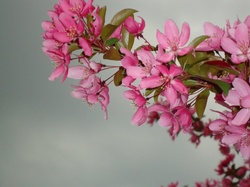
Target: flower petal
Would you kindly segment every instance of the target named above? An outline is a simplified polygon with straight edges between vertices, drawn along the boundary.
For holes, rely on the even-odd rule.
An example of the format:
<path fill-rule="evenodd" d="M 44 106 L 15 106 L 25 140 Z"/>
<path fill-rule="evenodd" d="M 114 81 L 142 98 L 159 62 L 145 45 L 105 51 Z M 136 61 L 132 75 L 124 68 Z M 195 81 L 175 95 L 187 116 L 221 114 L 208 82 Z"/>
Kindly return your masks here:
<path fill-rule="evenodd" d="M 233 82 L 232 83 L 234 87 L 238 94 L 242 97 L 246 96 L 250 94 L 250 88 L 247 82 L 242 79 L 238 78 L 235 78 Z"/>
<path fill-rule="evenodd" d="M 228 134 L 230 135 L 225 135 L 222 137 L 221 142 L 227 144 L 228 145 L 232 145 L 238 142 L 242 137 L 240 135 L 236 134 Z"/>
<path fill-rule="evenodd" d="M 74 20 L 70 15 L 64 12 L 63 12 L 59 15 L 59 19 L 66 29 L 67 28 L 77 28 L 76 22 Z"/>
<path fill-rule="evenodd" d="M 123 92 L 123 95 L 126 99 L 133 100 L 139 95 L 133 90 L 127 90 Z"/>
<path fill-rule="evenodd" d="M 149 72 L 146 72 L 146 68 L 143 67 L 129 66 L 125 69 L 127 69 L 127 75 L 131 76 L 133 78 L 142 78 L 146 76 Z"/>
<path fill-rule="evenodd" d="M 161 115 L 159 121 L 159 125 L 163 127 L 165 127 L 172 126 L 173 116 L 170 112 L 166 112 L 162 114 Z"/>
<path fill-rule="evenodd" d="M 84 38 L 80 37 L 82 38 L 79 38 L 79 44 L 83 50 L 85 55 L 87 56 L 91 56 L 92 54 L 92 50 L 91 46 L 88 41 Z"/>
<path fill-rule="evenodd" d="M 188 91 L 185 85 L 178 79 L 173 79 L 171 82 L 171 84 L 174 88 L 176 90 L 180 93 L 183 94 L 188 94 Z"/>
<path fill-rule="evenodd" d="M 224 50 L 232 54 L 240 54 L 241 52 L 241 51 L 238 47 L 236 43 L 231 39 L 229 38 L 223 37 L 221 41 L 221 45 Z"/>
<path fill-rule="evenodd" d="M 237 42 L 238 44 L 238 42 L 243 43 L 247 46 L 248 46 L 249 42 L 248 28 L 246 24 L 244 23 L 240 23 L 237 27 L 235 31 L 235 39 Z"/>
<path fill-rule="evenodd" d="M 244 160 L 245 158 L 246 160 L 250 158 L 250 146 L 248 146 L 242 145 L 240 149 L 240 152 Z"/>
<path fill-rule="evenodd" d="M 139 126 L 141 125 L 146 121 L 147 117 L 148 111 L 146 107 L 139 107 L 136 112 L 133 116 L 131 122 L 133 124 L 137 124 Z"/>
<path fill-rule="evenodd" d="M 168 40 L 169 39 L 165 36 L 167 35 L 165 35 L 158 30 L 157 29 L 156 36 L 157 40 L 160 45 L 165 49 L 169 49 L 170 48 Z"/>
<path fill-rule="evenodd" d="M 165 22 L 164 27 L 164 31 L 167 38 L 168 39 L 171 41 L 175 40 L 174 39 L 179 37 L 179 30 L 177 26 L 173 20 L 169 19 Z"/>
<path fill-rule="evenodd" d="M 227 96 L 226 98 L 225 96 L 225 100 L 229 103 L 230 106 L 239 106 L 240 104 L 240 97 L 237 91 L 233 90 L 229 90 L 229 92 Z"/>
<path fill-rule="evenodd" d="M 243 125 L 247 123 L 250 117 L 250 109 L 242 108 L 244 109 L 242 109 L 238 112 L 234 118 L 231 123 L 234 125 L 238 126 Z"/>
<path fill-rule="evenodd" d="M 212 121 L 209 125 L 209 129 L 212 131 L 220 131 L 224 130 L 224 128 L 226 124 L 226 122 L 224 120 L 219 119 Z"/>
<path fill-rule="evenodd" d="M 161 77 L 157 76 L 152 76 L 144 78 L 143 78 L 140 83 L 140 87 L 143 88 L 154 88 L 159 86 L 163 84 L 162 79 L 161 81 Z"/>
<path fill-rule="evenodd" d="M 189 39 L 190 35 L 190 28 L 188 23 L 184 22 L 182 26 L 182 29 L 181 34 L 179 40 L 180 40 L 179 42 L 179 46 L 181 47 L 185 45 Z"/>
<path fill-rule="evenodd" d="M 157 60 L 158 60 L 164 63 L 165 61 L 165 63 L 169 62 L 175 58 L 175 53 L 172 51 L 164 53 L 161 55 L 158 54 L 157 56 Z"/>
<path fill-rule="evenodd" d="M 248 95 L 244 97 L 241 99 L 241 106 L 245 108 L 250 108 L 250 95 Z"/>
<path fill-rule="evenodd" d="M 50 74 L 49 80 L 52 81 L 53 81 L 59 77 L 65 72 L 66 68 L 63 64 L 55 68 L 51 75 Z"/>
<path fill-rule="evenodd" d="M 73 66 L 75 67 L 70 67 L 68 73 L 68 77 L 74 79 L 82 79 L 84 75 L 84 73 L 87 73 L 83 71 L 86 70 L 84 71 L 89 70 L 85 67 L 81 66 Z"/>

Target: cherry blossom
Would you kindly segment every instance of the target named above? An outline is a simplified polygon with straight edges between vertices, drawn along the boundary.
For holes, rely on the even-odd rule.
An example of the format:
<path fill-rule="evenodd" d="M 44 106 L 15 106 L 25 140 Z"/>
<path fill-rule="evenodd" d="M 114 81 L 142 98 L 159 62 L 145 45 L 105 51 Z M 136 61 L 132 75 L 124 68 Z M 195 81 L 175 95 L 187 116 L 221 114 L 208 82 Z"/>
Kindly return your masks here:
<path fill-rule="evenodd" d="M 138 64 L 128 66 L 126 67 L 127 73 L 127 75 L 132 77 L 133 78 L 141 78 L 146 77 L 150 75 L 159 75 L 159 70 L 157 70 L 156 66 L 161 64 L 162 63 L 158 62 L 150 51 L 147 51 L 143 49 L 137 51 L 137 57 L 141 62 L 143 64 L 136 63 Z M 126 61 L 125 59 L 124 61 Z"/>
<path fill-rule="evenodd" d="M 67 78 L 68 71 L 68 67 L 70 63 L 70 56 L 68 53 L 68 48 L 66 44 L 64 44 L 60 50 L 55 49 L 51 49 L 44 47 L 43 48 L 44 53 L 46 53 L 51 59 L 55 64 L 55 68 L 51 75 L 50 74 L 49 80 L 52 81 L 53 81 L 63 75 L 62 82 Z"/>
<path fill-rule="evenodd" d="M 223 30 L 219 27 L 209 22 L 205 22 L 203 28 L 204 26 L 204 31 L 205 35 L 207 35 L 211 37 L 207 39 L 199 45 L 196 48 L 197 51 L 208 51 L 217 50 L 221 50 L 221 40 L 224 34 L 224 30 Z"/>
<path fill-rule="evenodd" d="M 102 65 L 95 62 L 91 62 L 86 59 L 85 59 L 83 60 L 82 61 L 83 65 L 74 66 L 70 67 L 68 71 L 68 78 L 77 79 L 85 79 L 89 77 L 91 75 L 99 73 L 101 71 Z"/>
<path fill-rule="evenodd" d="M 234 125 L 243 125 L 247 123 L 249 121 L 250 117 L 250 102 L 249 104 L 250 98 L 250 88 L 248 83 L 242 79 L 236 77 L 232 83 L 234 87 L 234 88 L 229 91 L 228 96 L 225 97 L 225 101 L 231 106 L 240 106 L 240 110 L 237 112 L 235 117 L 234 118 L 231 123 Z"/>
<path fill-rule="evenodd" d="M 224 50 L 231 54 L 231 61 L 237 64 L 244 62 L 250 59 L 250 50 L 249 37 L 248 28 L 246 24 L 244 23 L 240 23 L 232 33 L 231 36 L 232 38 L 227 37 L 223 37 L 221 43 L 222 46 Z"/>
<path fill-rule="evenodd" d="M 146 106 L 146 100 L 141 94 L 138 90 L 128 90 L 123 93 L 123 96 L 128 99 L 133 101 L 133 102 L 137 108 L 137 110 L 133 116 L 131 122 L 133 124 L 137 124 L 139 126 L 143 124 L 146 121 L 148 113 L 148 110 Z"/>
<path fill-rule="evenodd" d="M 190 116 L 190 110 L 188 109 L 184 106 L 178 106 L 173 108 L 172 109 L 170 105 L 166 100 L 165 102 L 154 104 L 153 105 L 149 107 L 149 112 L 152 113 L 152 112 L 156 112 L 160 115 L 159 120 L 159 125 L 165 128 L 168 127 L 170 127 L 171 134 L 173 137 L 178 133 L 179 133 L 182 128 L 185 132 L 189 131 L 192 123 L 192 120 Z"/>
<path fill-rule="evenodd" d="M 203 36 L 195 38 L 190 44 L 186 45 L 190 36 L 190 28 L 188 23 L 184 22 L 180 31 L 175 22 L 168 18 L 164 24 L 164 32 L 156 31 L 157 43 L 154 47 L 143 35 L 145 24 L 143 17 L 139 23 L 134 19 L 136 10 L 130 9 L 124 9 L 116 14 L 109 23 L 105 23 L 106 7 L 93 7 L 93 0 L 60 0 L 54 6 L 54 10 L 48 11 L 48 15 L 51 20 L 42 22 L 44 32 L 41 36 L 44 40 L 42 50 L 52 61 L 54 69 L 48 79 L 52 81 L 62 76 L 62 83 L 66 78 L 78 80 L 78 84 L 73 85 L 72 97 L 82 100 L 90 106 L 100 105 L 105 114 L 105 119 L 108 119 L 108 106 L 110 102 L 109 90 L 112 84 L 126 88 L 123 94 L 124 98 L 132 102 L 135 110 L 131 120 L 132 124 L 140 126 L 147 122 L 152 127 L 156 121 L 161 127 L 166 128 L 173 141 L 181 131 L 191 136 L 190 141 L 197 146 L 202 142 L 202 138 L 210 137 L 219 142 L 219 150 L 225 158 L 218 166 L 216 170 L 217 174 L 223 176 L 220 180 L 207 179 L 203 182 L 196 182 L 195 187 L 212 186 L 216 187 L 223 186 L 249 186 L 250 176 L 250 93 L 249 77 L 250 73 L 249 65 L 250 55 L 250 16 L 247 16 L 243 22 L 238 18 L 231 26 L 229 21 L 226 21 L 225 30 L 209 22 L 204 23 L 204 32 L 209 38 Z M 206 111 L 208 96 L 207 92 L 216 94 L 213 101 L 227 109 L 222 111 L 212 110 L 220 115 L 216 120 L 209 119 L 203 122 L 205 114 L 201 111 Z M 234 162 L 234 156 L 231 152 L 232 148 L 239 152 L 245 160 L 243 165 L 238 167 Z M 178 187 L 178 182 L 167 185 L 171 187 Z M 93 61 L 94 57 L 101 57 L 105 60 Z M 109 69 L 110 74 L 101 73 Z M 141 40 L 139 46 L 135 46 Z"/>
<path fill-rule="evenodd" d="M 125 20 L 124 25 L 126 29 L 129 33 L 134 35 L 138 37 L 139 36 L 141 35 L 145 27 L 145 22 L 143 18 L 139 17 L 141 19 L 141 23 L 136 22 L 131 16 L 129 17 Z"/>
<path fill-rule="evenodd" d="M 61 9 L 68 14 L 72 16 L 78 15 L 76 16 L 81 17 L 85 17 L 88 13 L 93 11 L 94 10 L 94 6 L 92 5 L 93 1 L 94 0 L 88 0 L 86 4 L 85 0 L 59 0 L 59 4 Z"/>
<path fill-rule="evenodd" d="M 147 77 L 142 78 L 140 85 L 141 88 L 151 88 L 162 87 L 163 91 L 163 94 L 171 104 L 173 106 L 176 101 L 178 96 L 178 92 L 183 95 L 187 95 L 188 91 L 184 84 L 177 78 L 176 77 L 182 74 L 183 70 L 179 67 L 175 65 L 171 64 L 169 68 L 163 65 L 159 65 L 155 68 L 161 73 L 158 75 L 154 75 Z"/>
<path fill-rule="evenodd" d="M 190 36 L 190 28 L 187 22 L 183 23 L 181 33 L 180 35 L 179 30 L 177 26 L 173 20 L 169 19 L 165 22 L 164 27 L 164 34 L 157 30 L 156 37 L 159 44 L 159 50 L 160 50 L 158 54 L 157 59 L 163 62 L 168 62 L 172 60 L 175 60 L 176 56 L 182 56 L 190 52 L 193 48 L 194 47 L 190 46 L 184 47 L 184 46 L 187 42 Z M 163 51 L 166 50 L 165 52 Z"/>
<path fill-rule="evenodd" d="M 105 112 L 105 119 L 107 119 L 108 118 L 107 107 L 110 101 L 109 96 L 109 90 L 107 86 L 108 85 L 103 84 L 100 78 L 93 74 L 86 78 L 81 80 L 77 86 L 71 86 L 75 89 L 71 92 L 72 97 L 76 98 L 81 99 L 84 101 L 85 101 L 91 106 L 99 102 L 101 104 L 102 108 Z"/>
<path fill-rule="evenodd" d="M 53 33 L 55 34 L 53 35 L 55 39 L 61 42 L 69 42 L 75 39 L 82 34 L 84 30 L 84 26 L 82 22 L 83 21 L 77 21 L 73 19 L 70 15 L 64 12 L 62 12 L 59 16 L 58 18 L 54 18 L 54 23 L 57 30 L 58 31 Z"/>
<path fill-rule="evenodd" d="M 229 133 L 224 135 L 222 139 L 222 143 L 224 143 L 228 145 L 235 145 L 237 148 L 241 153 L 243 158 L 245 159 L 249 159 L 250 157 L 250 131 L 245 128 L 246 127 L 240 126 L 226 126 L 225 128 Z"/>

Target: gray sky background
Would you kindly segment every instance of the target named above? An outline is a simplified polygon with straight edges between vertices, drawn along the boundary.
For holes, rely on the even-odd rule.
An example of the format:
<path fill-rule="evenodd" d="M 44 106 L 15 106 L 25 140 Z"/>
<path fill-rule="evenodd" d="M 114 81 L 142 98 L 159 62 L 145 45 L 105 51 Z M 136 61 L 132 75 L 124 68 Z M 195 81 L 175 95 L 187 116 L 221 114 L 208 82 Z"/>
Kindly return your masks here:
<path fill-rule="evenodd" d="M 58 81 L 52 82 L 48 81 L 48 77 L 53 70 L 49 58 L 42 53 L 41 22 L 48 19 L 47 12 L 58 1 L 54 0 L 23 0 L 17 1 L 9 0 L 0 2 L 0 18 L 1 22 L 0 37 L 1 41 L 0 96 L 0 187 L 124 187 L 155 187 L 179 180 L 181 184 L 193 184 L 196 180 L 200 181 L 217 176 L 213 170 L 221 157 L 217 150 L 217 144 L 207 139 L 197 148 L 188 141 L 189 136 L 181 136 L 173 143 L 165 130 L 157 125 L 150 127 L 146 125 L 139 127 L 130 125 L 130 120 L 134 112 L 132 105 L 121 96 L 122 89 L 111 89 L 111 103 L 109 107 L 109 120 L 105 122 L 103 113 L 97 105 L 94 111 L 79 100 L 70 97 L 71 89 L 67 80 L 63 85 Z M 190 24 L 192 37 L 203 34 L 203 22 L 209 21 L 220 26 L 225 26 L 225 19 L 236 20 L 237 16 L 243 20 L 249 13 L 249 0 L 211 0 L 207 1 L 199 0 L 158 0 L 154 1 L 136 0 L 128 0 L 124 1 L 112 0 L 107 1 L 95 0 L 94 5 L 108 5 L 108 21 L 117 12 L 124 8 L 133 8 L 139 11 L 138 16 L 142 16 L 146 22 L 145 37 L 154 43 L 156 29 L 163 31 L 164 20 L 171 17 L 180 26 L 185 20 Z"/>

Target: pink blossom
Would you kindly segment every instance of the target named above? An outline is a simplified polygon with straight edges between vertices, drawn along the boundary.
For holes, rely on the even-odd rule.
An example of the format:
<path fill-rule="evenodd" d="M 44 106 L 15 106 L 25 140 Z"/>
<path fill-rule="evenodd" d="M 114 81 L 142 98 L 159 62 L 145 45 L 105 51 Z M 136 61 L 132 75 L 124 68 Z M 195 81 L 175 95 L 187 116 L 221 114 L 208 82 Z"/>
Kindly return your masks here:
<path fill-rule="evenodd" d="M 173 108 L 171 108 L 169 104 L 165 102 L 163 104 L 157 103 L 159 104 L 155 104 L 149 107 L 149 113 L 153 112 L 154 111 L 160 113 L 159 124 L 160 126 L 165 127 L 163 128 L 170 127 L 171 129 L 171 133 L 173 137 L 182 129 L 185 131 L 189 131 L 191 127 L 192 124 L 191 113 L 185 106 L 181 106 Z"/>
<path fill-rule="evenodd" d="M 105 119 L 109 118 L 108 117 L 107 107 L 109 103 L 109 92 L 108 94 L 109 89 L 108 89 L 107 85 L 103 84 L 100 79 L 101 78 L 97 77 L 93 74 L 86 78 L 81 80 L 78 86 L 73 86 L 74 90 L 71 93 L 72 97 L 80 99 L 87 102 L 91 106 L 99 102 L 101 105 L 101 106 L 105 113 Z"/>
<path fill-rule="evenodd" d="M 178 181 L 174 183 L 175 182 L 173 182 L 169 184 L 168 183 L 168 187 L 178 187 Z"/>
<path fill-rule="evenodd" d="M 231 125 L 231 122 L 234 116 L 232 112 L 226 111 L 222 111 L 224 112 L 219 112 L 220 114 L 220 118 L 212 121 L 209 125 L 209 129 L 215 134 L 224 134 L 225 132 L 225 128 L 227 125 Z"/>
<path fill-rule="evenodd" d="M 63 44 L 63 43 L 56 41 L 58 40 L 52 39 L 47 39 L 43 41 L 43 47 L 46 48 L 47 51 L 56 49 L 57 50 L 61 48 Z"/>
<path fill-rule="evenodd" d="M 73 19 L 70 15 L 64 12 L 60 14 L 58 18 L 55 17 L 54 19 L 54 23 L 57 30 L 58 31 L 53 33 L 55 34 L 53 35 L 55 39 L 63 43 L 65 42 L 66 43 L 71 41 L 75 39 L 80 36 L 83 32 L 84 30 L 84 26 L 82 22 L 83 21 L 77 21 Z"/>
<path fill-rule="evenodd" d="M 68 66 L 70 63 L 70 56 L 68 53 L 68 49 L 67 44 L 64 44 L 60 50 L 54 49 L 48 49 L 45 47 L 43 47 L 44 54 L 45 52 L 55 64 L 55 68 L 51 75 L 50 74 L 49 80 L 52 81 L 53 81 L 58 78 L 62 75 L 63 75 L 62 82 L 67 78 L 68 70 Z"/>
<path fill-rule="evenodd" d="M 237 112 L 235 117 L 234 118 L 231 123 L 234 125 L 241 125 L 245 124 L 249 121 L 250 117 L 250 88 L 248 83 L 242 79 L 236 77 L 232 83 L 234 87 L 233 89 L 229 90 L 228 96 L 225 97 L 225 101 L 231 106 L 239 106 L 241 107 L 239 111 Z"/>
<path fill-rule="evenodd" d="M 132 18 L 131 16 L 129 17 L 125 20 L 124 25 L 126 29 L 129 33 L 134 35 L 136 36 L 140 36 L 142 33 L 145 27 L 145 22 L 143 18 L 139 17 L 141 19 L 141 23 L 136 22 L 134 19 L 135 18 Z"/>
<path fill-rule="evenodd" d="M 78 15 L 76 16 L 81 17 L 85 17 L 86 15 L 94 10 L 94 6 L 92 5 L 93 1 L 94 0 L 88 0 L 87 4 L 85 1 L 86 0 L 59 0 L 59 4 L 61 9 L 68 14 L 72 16 Z"/>
<path fill-rule="evenodd" d="M 129 66 L 137 66 L 139 64 L 139 60 L 138 60 L 137 56 L 136 56 L 129 50 L 123 47 L 120 48 L 121 54 L 122 52 L 125 56 L 122 58 L 121 62 L 122 66 L 126 69 Z"/>
<path fill-rule="evenodd" d="M 143 124 L 146 121 L 148 113 L 148 110 L 146 106 L 146 100 L 141 94 L 138 90 L 128 90 L 123 93 L 123 96 L 128 99 L 133 101 L 133 102 L 137 108 L 137 110 L 133 116 L 132 119 L 131 123 L 133 124 L 137 124 L 139 126 Z"/>
<path fill-rule="evenodd" d="M 245 128 L 246 127 L 240 126 L 227 126 L 226 129 L 229 133 L 224 135 L 222 139 L 222 143 L 224 143 L 228 145 L 235 145 L 241 153 L 243 158 L 245 159 L 249 159 L 250 157 L 250 131 Z"/>
<path fill-rule="evenodd" d="M 99 102 L 101 105 L 103 111 L 104 109 L 105 115 L 105 119 L 108 119 L 108 113 L 107 109 L 109 102 L 110 104 L 109 89 L 107 85 L 104 85 L 100 91 L 99 94 Z"/>
<path fill-rule="evenodd" d="M 126 67 L 127 73 L 127 75 L 132 77 L 133 78 L 141 78 L 145 77 L 149 75 L 159 75 L 159 70 L 157 70 L 156 66 L 162 64 L 158 62 L 150 51 L 147 51 L 143 49 L 142 49 L 138 51 L 137 50 L 137 54 L 139 61 L 140 59 L 142 64 L 139 63 L 135 65 L 137 66 L 133 65 L 133 64 Z M 127 59 L 123 60 L 126 61 L 126 60 Z"/>
<path fill-rule="evenodd" d="M 157 111 L 152 111 L 151 112 L 150 111 L 148 115 L 148 119 L 147 123 L 152 126 L 153 126 L 153 123 L 159 120 L 160 116 Z"/>
<path fill-rule="evenodd" d="M 182 95 L 187 95 L 188 91 L 184 84 L 177 78 L 176 79 L 177 76 L 182 74 L 183 73 L 183 69 L 173 64 L 172 63 L 168 69 L 165 65 L 160 65 L 156 66 L 156 67 L 160 73 L 159 75 L 154 75 L 147 77 L 142 78 L 140 85 L 141 88 L 155 88 L 161 86 L 163 89 L 163 94 L 171 104 L 172 107 L 176 101 L 177 101 L 178 96 L 178 92 Z"/>
<path fill-rule="evenodd" d="M 239 185 L 241 187 L 249 187 L 250 181 L 250 177 L 246 177 L 248 178 L 244 178 L 240 180 Z"/>
<path fill-rule="evenodd" d="M 127 76 L 123 78 L 122 81 L 122 85 L 125 85 L 123 86 L 131 88 L 135 89 L 136 87 L 131 84 L 135 81 L 135 79 L 129 76 Z"/>
<path fill-rule="evenodd" d="M 45 32 L 43 34 L 43 38 L 46 39 L 53 39 L 53 33 L 57 32 L 56 27 L 55 29 L 55 25 L 53 21 L 43 21 L 41 25 L 43 29 Z"/>
<path fill-rule="evenodd" d="M 83 65 L 81 67 L 80 65 L 76 66 L 70 67 L 68 73 L 68 78 L 77 79 L 85 79 L 89 77 L 91 75 L 98 73 L 101 69 L 101 65 L 95 62 L 91 62 L 86 59 L 83 62 L 82 60 Z"/>
<path fill-rule="evenodd" d="M 52 18 L 54 15 L 58 15 L 57 16 L 63 12 L 64 12 L 59 4 L 55 4 L 54 6 L 54 10 L 52 10 L 48 11 L 48 15 Z"/>
<path fill-rule="evenodd" d="M 204 182 L 196 182 L 196 186 L 194 187 L 222 187 L 222 183 L 220 181 L 213 179 L 206 179 L 206 181 Z"/>
<path fill-rule="evenodd" d="M 249 30 L 250 28 L 250 15 L 249 15 L 245 18 L 244 22 L 248 27 Z"/>
<path fill-rule="evenodd" d="M 204 31 L 206 36 L 207 35 L 211 37 L 207 39 L 195 48 L 197 49 L 195 50 L 202 51 L 220 50 L 221 50 L 221 40 L 224 34 L 224 31 L 219 27 L 209 22 L 205 22 L 203 28 L 204 26 Z"/>
<path fill-rule="evenodd" d="M 79 40 L 79 45 L 83 50 L 84 54 L 87 56 L 91 56 L 92 54 L 92 50 L 91 45 L 88 40 L 82 37 L 80 37 Z"/>
<path fill-rule="evenodd" d="M 231 59 L 233 63 L 237 64 L 250 60 L 250 50 L 249 37 L 248 28 L 246 24 L 244 23 L 240 23 L 232 33 L 231 36 L 233 38 L 228 37 L 224 37 L 223 36 L 221 45 L 225 51 L 231 54 Z"/>
<path fill-rule="evenodd" d="M 91 15 L 93 20 L 94 21 L 89 24 L 91 25 L 90 32 L 93 36 L 92 40 L 94 40 L 101 34 L 103 22 L 100 16 L 95 12 L 94 11 Z"/>
<path fill-rule="evenodd" d="M 176 24 L 170 19 L 169 19 L 165 22 L 164 27 L 164 34 L 157 30 L 156 36 L 159 44 L 159 52 L 157 58 L 159 60 L 163 62 L 168 62 L 172 60 L 175 60 L 176 56 L 182 56 L 190 52 L 193 48 L 192 46 L 183 47 L 187 42 L 190 36 L 190 28 L 187 22 L 183 23 L 182 28 L 181 34 L 180 35 L 179 30 Z"/>

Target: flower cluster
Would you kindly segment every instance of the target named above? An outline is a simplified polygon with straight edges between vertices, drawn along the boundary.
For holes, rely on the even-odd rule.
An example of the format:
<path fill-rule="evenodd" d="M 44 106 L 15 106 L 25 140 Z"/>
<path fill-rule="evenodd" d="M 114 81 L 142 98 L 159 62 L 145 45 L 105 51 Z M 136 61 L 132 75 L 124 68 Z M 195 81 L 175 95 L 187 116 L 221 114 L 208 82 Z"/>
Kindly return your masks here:
<path fill-rule="evenodd" d="M 62 83 L 68 78 L 81 80 L 77 86 L 73 86 L 72 96 L 86 101 L 89 105 L 93 105 L 99 102 L 102 108 L 106 113 L 105 118 L 107 118 L 107 107 L 109 103 L 109 95 L 108 80 L 110 79 L 102 80 L 97 74 L 104 69 L 117 68 L 117 66 L 110 66 L 92 61 L 90 60 L 95 54 L 100 53 L 106 54 L 107 58 L 113 51 L 117 52 L 112 46 L 112 42 L 122 40 L 123 28 L 135 36 L 140 36 L 145 26 L 145 21 L 141 18 L 142 22 L 138 24 L 130 15 L 122 24 L 114 25 L 109 25 L 104 29 L 104 18 L 106 11 L 106 7 L 101 8 L 93 6 L 93 0 L 89 0 L 86 2 L 83 0 L 59 0 L 58 4 L 54 4 L 54 10 L 48 11 L 48 14 L 51 20 L 42 22 L 42 27 L 44 30 L 43 36 L 44 40 L 43 45 L 43 50 L 45 54 L 49 56 L 53 63 L 55 68 L 51 75 L 49 76 L 49 80 L 53 81 L 62 76 Z M 77 61 L 76 65 L 72 66 L 72 61 Z M 113 32 L 109 31 L 110 27 Z"/>
<path fill-rule="evenodd" d="M 120 11 L 111 19 L 110 23 L 105 23 L 106 7 L 93 6 L 93 0 L 60 0 L 54 6 L 54 10 L 47 12 L 51 20 L 42 23 L 44 41 L 43 46 L 44 53 L 49 56 L 55 67 L 48 79 L 52 81 L 62 76 L 62 83 L 67 79 L 78 79 L 79 83 L 73 86 L 72 96 L 86 102 L 92 106 L 99 103 L 105 114 L 105 118 L 108 119 L 108 106 L 110 102 L 109 87 L 112 81 L 116 87 L 123 86 L 126 90 L 122 95 L 135 105 L 136 110 L 131 120 L 132 124 L 140 126 L 147 122 L 152 125 L 157 121 L 161 127 L 167 128 L 173 140 L 181 131 L 191 134 L 191 143 L 199 145 L 201 137 L 212 137 L 220 142 L 220 150 L 223 155 L 227 156 L 227 160 L 231 158 L 230 149 L 231 144 L 239 152 L 245 160 L 250 160 L 250 78 L 250 15 L 244 21 L 238 20 L 232 24 L 227 20 L 225 29 L 208 22 L 204 23 L 204 34 L 187 43 L 190 37 L 190 25 L 184 21 L 180 30 L 172 19 L 167 19 L 164 24 L 164 32 L 156 30 L 157 45 L 153 45 L 144 37 L 143 33 L 145 26 L 145 20 L 141 17 L 137 20 L 134 15 L 137 11 L 133 9 L 125 9 Z M 239 181 L 228 180 L 231 186 L 239 184 L 243 186 L 249 182 L 249 167 L 231 168 L 229 173 L 229 165 L 219 164 L 218 175 L 224 175 L 224 181 L 208 180 L 204 183 L 197 183 L 196 186 L 224 186 L 226 179 L 231 174 Z M 203 119 L 209 97 L 211 93 L 215 94 L 214 101 L 224 107 L 222 110 L 212 110 L 219 115 L 218 119 L 210 119 L 208 123 L 204 123 Z M 115 70 L 105 80 L 99 73 L 107 70 Z M 94 61 L 93 57 L 97 55 L 104 59 L 101 63 Z M 143 44 L 135 48 L 134 40 L 141 40 Z M 107 61 L 121 61 L 111 66 Z M 177 186 L 179 182 L 168 185 Z"/>

